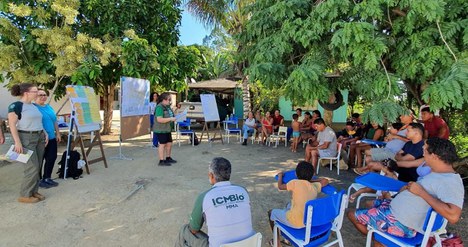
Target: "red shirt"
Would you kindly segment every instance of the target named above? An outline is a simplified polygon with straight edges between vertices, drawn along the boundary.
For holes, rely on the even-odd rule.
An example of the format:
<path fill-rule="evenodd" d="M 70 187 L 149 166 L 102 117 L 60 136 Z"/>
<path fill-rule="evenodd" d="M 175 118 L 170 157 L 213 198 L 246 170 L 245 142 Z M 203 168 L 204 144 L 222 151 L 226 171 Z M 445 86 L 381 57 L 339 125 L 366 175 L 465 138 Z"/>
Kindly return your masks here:
<path fill-rule="evenodd" d="M 424 122 L 424 127 L 427 132 L 428 130 L 428 137 L 437 137 L 439 136 L 439 132 L 441 128 L 445 128 L 446 130 L 444 136 L 441 138 L 446 139 L 450 138 L 449 137 L 449 131 L 448 127 L 446 123 L 442 118 L 434 116 L 432 119 L 433 120 L 425 121 Z"/>
<path fill-rule="evenodd" d="M 284 118 L 282 115 L 276 116 L 277 115 L 273 115 L 273 126 L 278 126 L 282 123 L 281 122 Z"/>

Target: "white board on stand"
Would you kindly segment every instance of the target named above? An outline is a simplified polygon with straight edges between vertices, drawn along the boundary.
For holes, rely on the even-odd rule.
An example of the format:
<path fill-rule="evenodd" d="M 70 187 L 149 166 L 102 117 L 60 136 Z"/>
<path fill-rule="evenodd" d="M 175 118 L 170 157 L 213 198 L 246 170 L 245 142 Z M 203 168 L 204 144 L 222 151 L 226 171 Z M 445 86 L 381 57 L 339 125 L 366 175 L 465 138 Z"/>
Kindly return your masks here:
<path fill-rule="evenodd" d="M 148 80 L 136 78 L 128 77 L 121 77 L 120 81 L 121 85 L 121 116 L 124 117 L 134 116 L 149 115 L 149 105 L 150 83 Z"/>
<path fill-rule="evenodd" d="M 214 94 L 202 94 L 200 95 L 202 106 L 202 108 L 204 116 L 205 122 L 213 122 L 220 121 L 220 119 L 217 106 L 216 101 Z"/>

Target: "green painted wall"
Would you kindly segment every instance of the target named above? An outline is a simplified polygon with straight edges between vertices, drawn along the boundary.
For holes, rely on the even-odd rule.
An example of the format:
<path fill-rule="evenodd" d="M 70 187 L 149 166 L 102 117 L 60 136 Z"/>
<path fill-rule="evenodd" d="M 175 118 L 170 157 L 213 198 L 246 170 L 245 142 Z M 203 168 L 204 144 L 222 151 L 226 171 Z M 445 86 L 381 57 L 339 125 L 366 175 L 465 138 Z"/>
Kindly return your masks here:
<path fill-rule="evenodd" d="M 333 122 L 336 123 L 345 123 L 346 121 L 347 116 L 348 98 L 348 90 L 342 90 L 341 92 L 343 96 L 343 100 L 345 104 L 333 112 Z M 292 119 L 292 114 L 294 114 L 296 110 L 292 108 L 292 102 L 288 100 L 287 100 L 283 97 L 281 97 L 279 101 L 279 108 L 281 112 L 281 116 L 282 114 L 286 120 L 291 121 Z M 324 110 L 319 104 L 318 104 L 317 103 L 317 108 L 322 114 L 323 116 Z M 304 113 L 304 108 L 303 111 Z"/>
<path fill-rule="evenodd" d="M 242 89 L 240 88 L 236 88 L 234 92 L 234 110 L 235 116 L 236 116 L 240 119 L 244 118 L 243 117 L 243 104 L 242 93 Z"/>

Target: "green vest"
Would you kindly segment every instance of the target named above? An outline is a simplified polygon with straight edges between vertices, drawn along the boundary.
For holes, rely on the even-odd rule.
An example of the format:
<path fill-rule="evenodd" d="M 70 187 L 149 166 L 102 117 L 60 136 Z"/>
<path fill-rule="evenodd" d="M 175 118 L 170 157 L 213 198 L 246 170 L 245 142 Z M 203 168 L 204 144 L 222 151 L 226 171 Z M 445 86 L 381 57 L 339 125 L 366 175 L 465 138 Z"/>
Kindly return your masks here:
<path fill-rule="evenodd" d="M 160 103 L 156 106 L 155 111 L 154 124 L 152 130 L 153 132 L 160 133 L 170 133 L 172 130 L 172 126 L 173 126 L 172 122 L 163 123 L 159 123 L 157 120 L 156 111 L 157 113 L 158 108 L 162 108 L 163 112 L 163 118 L 168 118 L 173 117 L 174 113 L 173 115 L 172 111 L 169 106 L 165 106 L 161 103 Z"/>

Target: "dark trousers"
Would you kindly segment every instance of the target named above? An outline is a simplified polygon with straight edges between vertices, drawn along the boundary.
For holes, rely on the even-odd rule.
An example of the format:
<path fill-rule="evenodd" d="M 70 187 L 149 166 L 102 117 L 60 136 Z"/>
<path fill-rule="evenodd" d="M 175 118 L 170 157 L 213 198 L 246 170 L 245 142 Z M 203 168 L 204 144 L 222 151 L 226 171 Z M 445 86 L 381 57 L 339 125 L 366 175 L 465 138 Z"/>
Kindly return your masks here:
<path fill-rule="evenodd" d="M 45 147 L 44 154 L 43 172 L 42 178 L 44 179 L 47 178 L 51 178 L 51 176 L 57 156 L 57 141 L 55 138 L 49 140 L 47 146 Z"/>

